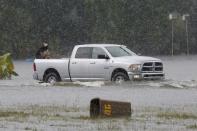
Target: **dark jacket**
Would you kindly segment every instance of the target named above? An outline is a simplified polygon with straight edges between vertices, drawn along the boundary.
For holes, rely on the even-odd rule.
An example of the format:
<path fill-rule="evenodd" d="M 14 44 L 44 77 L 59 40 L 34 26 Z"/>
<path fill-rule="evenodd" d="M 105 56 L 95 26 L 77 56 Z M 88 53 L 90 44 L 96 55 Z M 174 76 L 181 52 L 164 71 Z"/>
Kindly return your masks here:
<path fill-rule="evenodd" d="M 39 48 L 39 49 L 36 53 L 35 58 L 38 59 L 44 59 L 42 55 L 42 53 L 43 53 L 48 50 L 48 47 L 43 47 Z"/>

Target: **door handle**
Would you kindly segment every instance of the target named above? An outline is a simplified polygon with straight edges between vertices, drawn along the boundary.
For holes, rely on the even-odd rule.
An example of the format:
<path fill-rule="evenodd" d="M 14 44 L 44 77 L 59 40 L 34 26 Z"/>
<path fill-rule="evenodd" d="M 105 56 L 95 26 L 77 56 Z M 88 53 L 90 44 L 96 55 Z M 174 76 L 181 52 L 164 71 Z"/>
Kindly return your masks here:
<path fill-rule="evenodd" d="M 89 64 L 96 64 L 96 62 L 92 62 Z"/>
<path fill-rule="evenodd" d="M 72 62 L 72 64 L 77 64 L 77 62 Z"/>

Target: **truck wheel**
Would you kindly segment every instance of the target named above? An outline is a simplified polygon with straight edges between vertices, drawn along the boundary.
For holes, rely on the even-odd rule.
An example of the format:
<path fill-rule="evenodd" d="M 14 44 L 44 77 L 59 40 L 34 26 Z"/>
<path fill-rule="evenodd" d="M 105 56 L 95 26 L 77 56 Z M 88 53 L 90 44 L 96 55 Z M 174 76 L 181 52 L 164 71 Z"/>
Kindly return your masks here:
<path fill-rule="evenodd" d="M 128 75 L 122 72 L 120 72 L 116 73 L 112 78 L 112 82 L 113 81 L 116 83 L 121 83 L 125 81 L 128 81 L 129 79 Z"/>
<path fill-rule="evenodd" d="M 60 79 L 58 75 L 54 72 L 49 72 L 49 73 L 45 75 L 44 80 L 45 82 L 50 83 L 54 83 L 60 81 Z"/>

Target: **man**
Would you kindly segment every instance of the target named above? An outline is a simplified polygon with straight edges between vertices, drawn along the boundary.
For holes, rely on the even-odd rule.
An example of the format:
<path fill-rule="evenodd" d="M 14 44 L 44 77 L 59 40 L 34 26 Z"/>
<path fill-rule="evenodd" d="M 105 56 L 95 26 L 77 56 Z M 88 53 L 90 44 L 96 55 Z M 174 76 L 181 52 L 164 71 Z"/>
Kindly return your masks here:
<path fill-rule="evenodd" d="M 49 59 L 49 56 L 48 45 L 46 41 L 44 41 L 42 45 L 42 48 L 41 46 L 37 52 L 36 53 L 36 57 L 35 55 L 36 59 Z"/>

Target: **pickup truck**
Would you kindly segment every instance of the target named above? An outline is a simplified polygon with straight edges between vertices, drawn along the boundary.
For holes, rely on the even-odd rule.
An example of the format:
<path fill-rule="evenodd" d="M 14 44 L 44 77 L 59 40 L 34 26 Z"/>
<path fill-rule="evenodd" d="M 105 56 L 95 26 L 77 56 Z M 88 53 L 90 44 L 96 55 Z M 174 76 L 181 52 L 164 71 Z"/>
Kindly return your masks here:
<path fill-rule="evenodd" d="M 136 54 L 123 45 L 111 44 L 87 44 L 83 45 L 76 45 L 73 50 L 70 58 L 54 59 L 35 59 L 33 64 L 34 74 L 33 76 L 35 80 L 38 80 L 50 83 L 60 81 L 82 81 L 101 80 L 105 80 L 119 82 L 131 80 L 155 79 L 163 79 L 164 77 L 163 64 L 161 60 L 156 58 L 136 55 Z"/>

